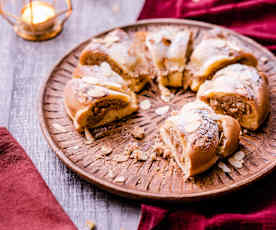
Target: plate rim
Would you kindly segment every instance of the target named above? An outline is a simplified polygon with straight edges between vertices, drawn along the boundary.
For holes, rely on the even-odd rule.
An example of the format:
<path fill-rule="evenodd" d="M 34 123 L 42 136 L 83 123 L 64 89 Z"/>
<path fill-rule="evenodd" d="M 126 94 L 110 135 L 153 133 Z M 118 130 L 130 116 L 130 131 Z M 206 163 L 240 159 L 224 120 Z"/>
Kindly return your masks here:
<path fill-rule="evenodd" d="M 272 162 L 266 167 L 244 180 L 237 182 L 232 186 L 226 186 L 212 190 L 193 193 L 178 194 L 166 193 L 157 193 L 141 191 L 123 187 L 90 174 L 70 160 L 62 151 L 50 135 L 43 111 L 43 100 L 47 84 L 55 70 L 63 61 L 65 59 L 80 47 L 90 42 L 91 38 L 103 35 L 111 31 L 116 28 L 123 28 L 123 29 L 151 24 L 176 24 L 201 27 L 209 29 L 214 28 L 221 28 L 221 29 L 237 36 L 247 42 L 260 49 L 276 63 L 276 57 L 271 52 L 261 45 L 253 40 L 227 28 L 213 24 L 194 20 L 163 18 L 161 19 L 151 19 L 141 20 L 133 23 L 114 27 L 107 29 L 102 32 L 94 34 L 92 37 L 80 43 L 70 50 L 56 62 L 42 82 L 40 86 L 37 107 L 39 124 L 42 132 L 48 144 L 62 162 L 75 173 L 87 181 L 106 191 L 120 196 L 138 200 L 151 201 L 174 202 L 178 201 L 187 202 L 200 200 L 224 195 L 241 189 L 248 186 L 264 177 L 276 168 L 276 160 Z"/>

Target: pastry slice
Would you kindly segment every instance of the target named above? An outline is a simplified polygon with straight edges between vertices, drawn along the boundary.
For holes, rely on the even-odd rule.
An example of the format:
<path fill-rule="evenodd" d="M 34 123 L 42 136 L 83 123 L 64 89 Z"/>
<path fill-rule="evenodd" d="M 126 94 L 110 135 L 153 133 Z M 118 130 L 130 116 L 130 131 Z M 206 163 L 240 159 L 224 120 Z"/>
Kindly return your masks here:
<path fill-rule="evenodd" d="M 190 87 L 193 91 L 197 91 L 200 85 L 207 79 L 211 79 L 214 73 L 221 68 L 227 65 L 239 62 L 246 63 L 255 66 L 257 65 L 257 60 L 252 54 L 248 52 L 234 41 L 227 40 L 226 36 L 219 34 L 219 35 L 203 38 L 199 44 L 195 47 L 190 59 L 189 66 L 189 73 L 191 80 Z"/>
<path fill-rule="evenodd" d="M 91 128 L 97 127 L 122 118 L 138 110 L 135 93 L 125 93 L 97 85 L 91 84 L 86 82 L 81 79 L 71 79 L 66 85 L 64 91 L 64 102 L 66 111 L 72 120 L 76 130 L 81 131 L 86 127 Z"/>
<path fill-rule="evenodd" d="M 124 79 L 111 69 L 110 65 L 108 63 L 104 62 L 99 65 L 78 65 L 75 70 L 73 74 L 73 78 L 82 78 L 83 81 L 87 83 L 104 87 L 114 90 L 124 92 L 128 92 L 130 91 L 128 87 L 127 83 Z"/>
<path fill-rule="evenodd" d="M 190 53 L 191 47 L 191 37 L 192 33 L 188 30 L 179 30 L 168 28 L 163 28 L 158 31 L 153 31 L 147 35 L 146 42 L 148 48 L 151 54 L 154 66 L 155 66 L 158 77 L 158 81 L 161 87 L 168 87 L 166 86 L 175 87 L 183 87 L 184 81 L 184 75 L 183 73 L 186 65 L 187 59 Z"/>
<path fill-rule="evenodd" d="M 185 178 L 199 174 L 207 170 L 221 157 L 225 157 L 233 153 L 237 148 L 239 140 L 239 133 L 240 131 L 238 122 L 235 122 L 234 119 L 228 116 L 217 116 L 209 106 L 202 102 L 198 101 L 194 101 L 183 106 L 183 107 L 177 115 L 170 116 L 161 127 L 160 132 L 161 138 L 165 144 L 165 145 L 171 152 L 175 160 L 183 172 Z"/>
<path fill-rule="evenodd" d="M 199 99 L 209 104 L 216 112 L 216 113 L 229 115 L 237 119 L 242 127 L 252 130 L 256 130 L 263 122 L 267 116 L 269 111 L 269 89 L 267 80 L 264 74 L 258 72 L 256 68 L 250 66 L 239 64 L 232 64 L 218 71 L 214 76 L 213 80 L 205 82 L 200 88 L 197 95 Z"/>
<path fill-rule="evenodd" d="M 161 138 L 165 144 L 166 147 L 171 151 L 174 158 L 177 163 L 182 170 L 185 178 L 199 174 L 205 171 L 215 164 L 215 163 L 219 158 L 223 158 L 228 156 L 235 152 L 238 146 L 239 142 L 240 127 L 238 122 L 232 117 L 225 115 L 216 115 L 212 109 L 205 103 L 198 101 L 194 101 L 183 106 L 179 113 L 168 118 L 160 128 L 160 132 Z"/>
<path fill-rule="evenodd" d="M 140 91 L 150 79 L 151 73 L 150 61 L 147 59 L 147 55 L 144 54 L 145 48 L 144 42 L 145 36 L 143 32 L 138 32 L 133 35 L 130 35 L 119 28 L 107 34 L 104 38 L 93 39 L 89 45 L 85 48 L 80 57 L 80 64 L 85 65 L 98 65 L 104 62 L 108 62 L 112 69 L 126 80 L 130 88 L 136 92 Z"/>
<path fill-rule="evenodd" d="M 240 127 L 239 122 L 235 119 L 227 115 L 215 115 L 214 117 L 217 121 L 219 127 L 220 133 L 220 137 L 219 144 L 217 150 L 217 154 L 222 158 L 228 157 L 236 151 L 239 145 Z"/>

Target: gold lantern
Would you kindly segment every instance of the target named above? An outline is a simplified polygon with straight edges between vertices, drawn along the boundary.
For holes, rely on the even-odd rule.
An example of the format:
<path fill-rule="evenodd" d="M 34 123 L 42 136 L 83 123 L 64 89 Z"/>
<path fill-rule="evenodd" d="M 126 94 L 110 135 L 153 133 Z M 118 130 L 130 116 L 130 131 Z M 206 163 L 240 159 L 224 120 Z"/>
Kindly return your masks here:
<path fill-rule="evenodd" d="M 21 0 L 0 0 L 0 13 L 4 19 L 8 21 L 8 23 L 12 25 L 17 35 L 27 40 L 37 41 L 41 41 L 46 40 L 53 38 L 59 34 L 62 30 L 65 23 L 71 15 L 72 11 L 72 5 L 71 0 L 41 0 L 43 1 L 38 0 L 34 1 L 30 0 L 29 1 Z"/>

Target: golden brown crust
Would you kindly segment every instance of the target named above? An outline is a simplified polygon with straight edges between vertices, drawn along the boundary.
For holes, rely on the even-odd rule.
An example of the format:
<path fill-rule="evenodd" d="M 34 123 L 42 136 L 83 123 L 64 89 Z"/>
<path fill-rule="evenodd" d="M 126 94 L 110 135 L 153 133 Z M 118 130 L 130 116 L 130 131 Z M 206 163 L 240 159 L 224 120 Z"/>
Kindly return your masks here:
<path fill-rule="evenodd" d="M 219 128 L 216 120 L 212 118 L 212 110 L 208 106 L 201 102 L 196 102 L 185 104 L 177 115 L 169 117 L 165 122 L 161 128 L 161 136 L 168 148 L 170 148 L 176 161 L 183 171 L 186 178 L 201 173 L 209 168 L 217 161 L 218 157 L 216 153 L 219 142 Z"/>
<path fill-rule="evenodd" d="M 90 84 L 85 82 L 81 79 L 71 79 L 66 85 L 64 91 L 64 100 L 65 108 L 68 114 L 73 121 L 75 127 L 77 131 L 82 131 L 85 126 L 92 128 L 100 126 L 128 115 L 136 111 L 138 108 L 136 101 L 136 98 L 134 94 L 128 94 L 116 91 L 99 86 Z"/>
<path fill-rule="evenodd" d="M 104 38 L 93 39 L 89 45 L 85 48 L 80 57 L 80 64 L 85 65 L 97 65 L 103 62 L 109 63 L 112 69 L 121 76 L 128 82 L 130 88 L 137 92 L 141 90 L 144 86 L 150 79 L 152 72 L 150 61 L 145 53 L 144 36 L 142 32 L 137 33 L 132 36 L 120 29 L 116 29 L 108 34 Z"/>
<path fill-rule="evenodd" d="M 150 52 L 158 77 L 159 84 L 165 87 L 167 86 L 174 87 L 183 87 L 183 72 L 185 68 L 190 49 L 192 33 L 188 30 L 181 30 L 168 27 L 165 27 L 157 31 L 153 31 L 147 35 L 146 42 L 148 48 Z"/>
<path fill-rule="evenodd" d="M 179 113 L 168 118 L 161 127 L 160 131 L 161 137 L 167 148 L 169 148 L 172 153 L 175 160 L 184 173 L 185 177 L 186 178 L 203 172 L 210 168 L 221 157 L 226 157 L 232 154 L 237 149 L 239 144 L 240 126 L 236 120 L 229 116 L 215 114 L 213 110 L 206 104 L 200 101 L 194 101 L 183 106 Z"/>
<path fill-rule="evenodd" d="M 263 122 L 267 116 L 270 110 L 269 101 L 269 90 L 266 78 L 263 74 L 259 74 L 255 68 L 250 66 L 238 64 L 234 64 L 219 70 L 211 81 L 207 81 L 201 86 L 197 96 L 199 99 L 211 105 L 216 112 L 222 114 L 227 114 L 234 117 L 239 120 L 241 126 L 255 131 Z"/>
<path fill-rule="evenodd" d="M 249 65 L 256 66 L 257 62 L 256 58 L 249 52 L 244 48 L 239 46 L 241 45 L 236 43 L 238 42 L 232 40 L 228 40 L 226 35 L 222 34 L 218 34 L 214 33 L 214 35 L 203 38 L 201 42 L 195 47 L 190 59 L 187 74 L 191 79 L 190 86 L 193 91 L 198 91 L 199 87 L 206 79 L 210 79 L 215 72 L 220 69 L 230 64 L 241 62 L 245 63 Z"/>
<path fill-rule="evenodd" d="M 239 145 L 240 127 L 239 122 L 235 119 L 229 116 L 225 115 L 217 115 L 219 124 L 221 130 L 219 147 L 218 148 L 218 154 L 222 157 L 227 157 L 234 153 L 237 149 Z"/>

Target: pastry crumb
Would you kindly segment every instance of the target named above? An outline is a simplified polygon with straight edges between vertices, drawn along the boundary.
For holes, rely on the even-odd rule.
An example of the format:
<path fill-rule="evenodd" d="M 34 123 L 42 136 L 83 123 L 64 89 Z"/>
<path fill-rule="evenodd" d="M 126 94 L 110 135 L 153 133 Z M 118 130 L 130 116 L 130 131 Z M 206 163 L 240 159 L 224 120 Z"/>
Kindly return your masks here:
<path fill-rule="evenodd" d="M 97 154 L 95 157 L 95 160 L 102 159 L 105 157 L 101 154 Z"/>
<path fill-rule="evenodd" d="M 156 142 L 153 147 L 153 151 L 155 152 L 157 156 L 162 156 L 164 151 L 164 145 L 160 142 Z"/>
<path fill-rule="evenodd" d="M 146 161 L 148 158 L 147 153 L 138 149 L 137 149 L 133 151 L 133 153 L 136 157 L 137 161 Z"/>
<path fill-rule="evenodd" d="M 133 142 L 132 142 L 130 143 L 126 146 L 126 147 L 124 151 L 124 155 L 129 155 L 136 149 L 138 149 L 138 147 L 137 143 Z"/>
<path fill-rule="evenodd" d="M 163 153 L 163 158 L 167 159 L 171 157 L 171 151 L 169 149 L 165 149 Z"/>
<path fill-rule="evenodd" d="M 156 152 L 152 152 L 150 156 L 150 159 L 153 161 L 157 160 Z"/>
<path fill-rule="evenodd" d="M 174 110 L 174 111 L 171 112 L 171 116 L 175 116 L 179 113 L 178 112 Z"/>
<path fill-rule="evenodd" d="M 150 109 L 151 108 L 151 104 L 150 100 L 147 99 L 147 100 L 142 101 L 140 104 L 140 108 L 144 110 Z"/>
<path fill-rule="evenodd" d="M 89 220 L 87 220 L 86 223 L 87 227 L 88 225 L 89 230 L 94 230 L 96 226 L 95 223 Z"/>
<path fill-rule="evenodd" d="M 145 136 L 145 131 L 143 127 L 135 127 L 134 131 L 133 129 L 131 133 L 133 137 L 140 140 L 144 138 Z"/>

